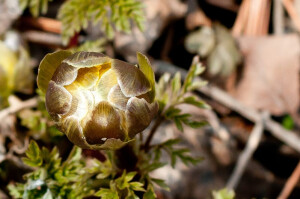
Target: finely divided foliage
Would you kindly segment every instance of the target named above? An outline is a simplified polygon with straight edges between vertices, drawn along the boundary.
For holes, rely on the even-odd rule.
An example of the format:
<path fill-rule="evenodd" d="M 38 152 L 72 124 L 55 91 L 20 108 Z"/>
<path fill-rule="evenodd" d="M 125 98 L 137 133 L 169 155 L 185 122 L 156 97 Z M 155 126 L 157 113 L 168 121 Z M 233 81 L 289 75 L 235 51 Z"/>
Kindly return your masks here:
<path fill-rule="evenodd" d="M 127 33 L 131 33 L 131 22 L 134 22 L 140 30 L 143 30 L 143 24 L 145 20 L 143 9 L 143 4 L 138 0 L 69 0 L 64 2 L 59 10 L 57 18 L 62 22 L 62 35 L 63 43 L 66 45 L 74 34 L 87 27 L 91 21 L 93 25 L 97 25 L 100 21 L 101 23 L 100 29 L 105 32 L 106 36 L 111 39 L 114 35 L 115 30 L 120 31 Z M 46 14 L 48 7 L 48 3 L 54 0 L 20 0 L 20 6 L 23 11 L 28 7 L 31 13 L 34 17 L 38 17 L 40 13 L 42 14 Z"/>
<path fill-rule="evenodd" d="M 193 121 L 190 114 L 183 114 L 180 108 L 178 108 L 178 105 L 183 104 L 189 104 L 199 108 L 210 108 L 205 102 L 200 99 L 195 95 L 185 95 L 196 89 L 201 87 L 207 83 L 203 81 L 195 81 L 195 78 L 202 73 L 204 69 L 199 62 L 198 57 L 195 58 L 185 79 L 181 86 L 181 76 L 178 71 L 171 80 L 169 74 L 164 74 L 160 79 L 157 86 L 157 98 L 159 105 L 161 114 L 166 119 L 174 121 L 177 127 L 181 131 L 183 131 L 183 124 L 187 125 L 193 128 L 199 128 L 207 123 L 203 121 Z"/>
<path fill-rule="evenodd" d="M 31 13 L 34 17 L 38 17 L 40 13 L 45 15 L 48 9 L 48 2 L 54 1 L 52 0 L 19 0 L 20 2 L 20 6 L 22 10 L 23 10 L 28 7 Z"/>
<path fill-rule="evenodd" d="M 110 39 L 114 36 L 114 29 L 128 33 L 131 29 L 130 21 L 134 21 L 141 31 L 143 29 L 144 15 L 142 9 L 142 2 L 135 0 L 71 0 L 67 0 L 62 6 L 59 11 L 58 16 L 62 23 L 62 32 L 63 42 L 66 44 L 70 38 L 77 32 L 88 27 L 89 22 L 91 22 L 95 25 L 101 21 L 101 30 L 103 30 Z"/>

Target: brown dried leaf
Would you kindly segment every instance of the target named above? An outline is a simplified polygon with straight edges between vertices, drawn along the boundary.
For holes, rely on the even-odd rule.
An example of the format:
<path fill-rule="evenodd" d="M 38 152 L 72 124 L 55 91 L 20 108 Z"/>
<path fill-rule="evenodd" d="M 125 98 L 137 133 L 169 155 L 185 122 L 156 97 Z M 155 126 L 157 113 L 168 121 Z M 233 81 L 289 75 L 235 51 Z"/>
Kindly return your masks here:
<path fill-rule="evenodd" d="M 262 109 L 270 111 L 273 115 L 279 115 L 285 113 L 295 113 L 295 112 L 299 106 L 299 72 L 300 68 L 299 57 L 300 53 L 299 38 L 295 33 L 290 35 L 253 38 L 245 37 L 238 39 L 240 47 L 245 56 L 245 66 L 241 80 L 237 86 L 234 96 L 244 104 L 257 109 Z"/>

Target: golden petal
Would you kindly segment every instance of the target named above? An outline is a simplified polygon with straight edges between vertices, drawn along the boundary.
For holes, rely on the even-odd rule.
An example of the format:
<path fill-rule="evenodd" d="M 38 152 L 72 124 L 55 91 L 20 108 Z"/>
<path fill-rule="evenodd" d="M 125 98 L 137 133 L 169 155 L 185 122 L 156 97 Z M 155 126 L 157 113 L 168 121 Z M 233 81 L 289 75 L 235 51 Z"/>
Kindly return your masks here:
<path fill-rule="evenodd" d="M 97 93 L 95 93 L 96 99 L 97 97 L 96 102 L 99 102 L 101 100 L 107 100 L 107 97 L 112 87 L 118 84 L 117 77 L 115 73 L 112 69 L 110 69 L 102 75 L 99 81 L 98 87 L 97 89 Z"/>
<path fill-rule="evenodd" d="M 118 80 L 118 82 L 122 91 L 126 97 L 133 97 L 141 95 L 150 91 L 151 87 L 150 83 L 144 74 L 135 66 L 131 64 L 118 60 L 113 60 L 112 63 L 112 68 L 116 73 Z"/>
<path fill-rule="evenodd" d="M 56 115 L 60 114 L 62 115 L 68 113 L 71 107 L 72 96 L 65 88 L 61 86 L 56 84 L 54 81 L 50 80 L 48 89 L 46 95 L 46 107 L 50 115 Z"/>
<path fill-rule="evenodd" d="M 129 135 L 130 138 L 132 138 L 138 133 L 142 131 L 146 128 L 148 127 L 158 110 L 158 106 L 156 102 L 151 103 L 150 105 L 145 99 L 141 99 L 135 97 L 131 98 L 130 98 L 127 104 L 126 111 L 125 110 L 127 125 L 127 131 Z"/>
<path fill-rule="evenodd" d="M 69 111 L 64 117 L 71 116 L 75 117 L 80 121 L 87 118 L 90 112 L 92 112 L 92 111 L 94 104 L 94 98 L 93 94 L 89 91 L 88 91 L 83 90 L 79 92 L 75 91 L 70 91 L 70 92 L 72 96 L 72 100 L 71 107 Z"/>
<path fill-rule="evenodd" d="M 108 102 L 104 101 L 102 101 L 95 107 L 91 117 L 90 121 L 87 122 L 85 127 L 84 128 L 84 134 L 86 138 L 87 143 L 92 144 L 90 145 L 99 144 L 103 144 L 107 139 L 112 138 L 124 140 L 126 136 L 121 128 L 120 123 L 121 119 L 119 114 L 118 111 L 113 108 Z"/>
<path fill-rule="evenodd" d="M 0 66 L 6 75 L 6 84 L 7 88 L 4 90 L 10 91 L 13 89 L 14 85 L 14 74 L 16 65 L 18 61 L 18 59 L 17 54 L 7 47 L 5 43 L 1 41 L 0 42 Z"/>
<path fill-rule="evenodd" d="M 105 64 L 111 61 L 111 58 L 101 53 L 91 52 L 78 52 L 76 53 L 75 53 L 66 59 L 65 58 L 64 62 L 68 63 L 68 64 L 78 68 L 92 67 L 100 65 Z"/>
<path fill-rule="evenodd" d="M 46 93 L 48 86 L 50 80 L 51 80 L 54 73 L 61 63 L 61 62 L 72 54 L 70 51 L 62 50 L 63 51 L 59 51 L 52 53 L 47 54 L 41 62 L 39 67 L 37 79 L 37 84 L 39 88 L 42 92 Z"/>
<path fill-rule="evenodd" d="M 74 83 L 74 84 L 78 84 L 80 86 L 85 88 L 83 89 L 88 89 L 94 87 L 98 81 L 99 79 L 99 68 L 97 67 L 93 67 L 91 68 L 82 68 L 78 70 L 78 74 L 75 82 Z"/>
<path fill-rule="evenodd" d="M 2 96 L 2 98 L 5 94 L 11 92 L 7 90 L 11 90 L 7 87 L 7 82 L 8 84 L 7 77 L 8 79 L 6 72 L 2 67 L 0 64 L 0 96 Z"/>
<path fill-rule="evenodd" d="M 30 56 L 27 50 L 22 46 L 20 46 L 19 49 L 19 57 L 18 61 L 15 66 L 14 81 L 14 90 L 20 92 L 27 94 L 31 94 L 33 91 L 33 84 L 35 80 L 35 77 L 31 66 L 30 65 Z"/>
<path fill-rule="evenodd" d="M 126 108 L 127 103 L 129 99 L 129 98 L 124 95 L 121 90 L 119 85 L 115 85 L 110 91 L 108 95 L 108 101 L 116 107 L 122 110 L 125 110 Z"/>

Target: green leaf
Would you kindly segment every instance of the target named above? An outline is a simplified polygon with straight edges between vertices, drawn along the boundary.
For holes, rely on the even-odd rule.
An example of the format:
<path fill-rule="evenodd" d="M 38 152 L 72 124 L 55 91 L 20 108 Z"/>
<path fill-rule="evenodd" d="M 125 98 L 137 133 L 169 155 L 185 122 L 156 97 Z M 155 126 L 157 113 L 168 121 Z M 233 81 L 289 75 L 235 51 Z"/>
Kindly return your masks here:
<path fill-rule="evenodd" d="M 189 86 L 189 90 L 187 91 L 193 91 L 197 89 L 199 89 L 204 86 L 207 85 L 207 81 L 193 81 L 191 85 Z"/>
<path fill-rule="evenodd" d="M 122 190 L 126 188 L 129 188 L 129 183 L 133 178 L 136 174 L 136 172 L 131 172 L 127 174 L 126 175 L 126 171 L 125 169 L 122 175 L 123 176 L 121 176 L 115 180 L 117 187 Z"/>
<path fill-rule="evenodd" d="M 189 164 L 193 164 L 194 165 L 198 163 L 204 159 L 202 158 L 194 158 L 188 154 L 186 154 L 190 152 L 190 150 L 189 149 L 183 148 L 184 149 L 180 149 L 172 150 L 171 153 L 171 165 L 174 169 L 176 162 L 177 158 L 179 158 L 187 167 Z"/>
<path fill-rule="evenodd" d="M 102 38 L 101 39 L 93 40 L 88 40 L 81 44 L 80 46 L 72 48 L 73 49 L 71 49 L 73 53 L 83 51 L 94 52 L 104 52 L 105 50 L 104 45 L 106 44 L 106 40 Z"/>
<path fill-rule="evenodd" d="M 202 127 L 208 124 L 206 121 L 188 121 L 184 123 L 192 128 L 196 128 L 194 129 Z"/>
<path fill-rule="evenodd" d="M 152 187 L 150 188 L 148 188 L 146 192 L 143 196 L 143 199 L 156 199 L 157 197 Z"/>
<path fill-rule="evenodd" d="M 48 2 L 50 2 L 53 0 L 20 0 L 20 7 L 23 12 L 28 6 L 30 11 L 30 12 L 34 17 L 38 17 L 39 13 L 46 14 L 46 13 L 48 9 Z"/>
<path fill-rule="evenodd" d="M 233 199 L 235 198 L 235 194 L 233 190 L 228 190 L 225 188 L 223 189 L 222 189 L 218 191 L 214 191 L 212 192 L 213 198 L 214 199 Z"/>
<path fill-rule="evenodd" d="M 187 104 L 193 105 L 199 108 L 211 108 L 203 101 L 199 100 L 194 96 L 191 96 L 184 98 L 183 102 Z"/>
<path fill-rule="evenodd" d="M 205 66 L 204 68 L 200 62 L 198 62 L 197 64 L 196 62 L 195 76 L 199 76 L 201 74 L 205 71 Z"/>
<path fill-rule="evenodd" d="M 177 118 L 174 118 L 174 121 L 176 126 L 179 131 L 183 132 L 183 126 L 181 120 Z"/>
<path fill-rule="evenodd" d="M 282 123 L 283 127 L 289 130 L 292 130 L 294 127 L 294 123 L 293 118 L 289 115 L 288 115 L 284 117 L 282 121 Z"/>
<path fill-rule="evenodd" d="M 144 184 L 139 182 L 131 182 L 130 184 L 130 188 L 135 191 L 141 191 L 145 192 L 146 190 L 143 188 Z"/>
<path fill-rule="evenodd" d="M 190 90 L 191 90 L 190 88 L 194 80 L 197 75 L 197 73 L 201 72 L 201 70 L 200 69 L 196 69 L 202 64 L 199 62 L 199 57 L 195 56 L 197 57 L 194 57 L 192 64 L 184 81 L 183 86 L 183 92 L 185 93 Z"/>
<path fill-rule="evenodd" d="M 62 23 L 62 29 L 63 43 L 67 44 L 69 40 L 76 32 L 80 32 L 80 30 L 86 28 L 89 22 L 92 21 L 94 25 L 101 22 L 101 30 L 105 32 L 106 36 L 111 39 L 113 38 L 114 34 L 114 27 L 118 30 L 128 33 L 130 32 L 130 20 L 136 23 L 140 29 L 141 28 L 146 14 L 142 11 L 142 2 L 135 0 L 117 0 L 109 1 L 75 0 L 67 0 L 61 7 L 58 14 L 58 18 Z"/>
<path fill-rule="evenodd" d="M 24 192 L 24 185 L 19 183 L 15 184 L 16 185 L 12 184 L 9 184 L 7 187 L 9 191 L 9 194 L 15 198 L 22 198 L 22 196 Z"/>
<path fill-rule="evenodd" d="M 184 155 L 182 154 L 190 151 L 187 149 L 180 149 L 178 150 L 172 151 L 171 160 L 171 165 L 174 169 L 176 163 L 177 157 L 181 157 L 180 158 Z"/>
<path fill-rule="evenodd" d="M 162 167 L 166 165 L 166 163 L 160 162 L 156 162 L 152 163 L 148 165 L 144 168 L 145 171 L 150 172 Z"/>
<path fill-rule="evenodd" d="M 171 119 L 178 115 L 181 111 L 179 108 L 171 107 L 167 109 L 164 115 L 166 116 L 164 117 Z"/>
<path fill-rule="evenodd" d="M 181 140 L 179 139 L 170 139 L 166 141 L 160 144 L 160 145 L 170 147 L 174 145 L 179 143 Z"/>
<path fill-rule="evenodd" d="M 137 57 L 140 69 L 144 74 L 150 83 L 152 89 L 150 94 L 151 98 L 150 100 L 153 101 L 155 96 L 155 78 L 153 70 L 151 66 L 150 62 L 146 56 L 139 52 L 137 52 Z"/>
<path fill-rule="evenodd" d="M 96 192 L 95 195 L 96 196 L 101 197 L 101 199 L 119 199 L 119 197 L 117 191 L 111 190 L 112 189 L 101 188 L 100 191 Z"/>
<path fill-rule="evenodd" d="M 71 162 L 75 162 L 81 159 L 82 158 L 81 153 L 82 153 L 82 149 L 76 146 L 74 146 L 67 159 L 66 162 L 71 163 Z"/>
<path fill-rule="evenodd" d="M 43 161 L 40 155 L 40 150 L 36 142 L 32 140 L 31 141 L 27 150 L 26 153 L 27 158 L 24 158 L 22 159 L 24 163 L 28 165 L 28 166 L 37 167 L 42 165 Z"/>
<path fill-rule="evenodd" d="M 181 77 L 180 72 L 177 72 L 171 82 L 172 89 L 172 93 L 174 96 L 178 96 L 181 86 Z"/>
<path fill-rule="evenodd" d="M 166 183 L 165 184 L 164 180 L 155 178 L 151 178 L 151 181 L 158 185 L 160 187 L 166 190 L 166 191 L 170 191 L 170 189 Z"/>
<path fill-rule="evenodd" d="M 134 177 L 137 173 L 138 172 L 130 172 L 126 174 L 125 179 L 126 182 L 130 182 Z"/>

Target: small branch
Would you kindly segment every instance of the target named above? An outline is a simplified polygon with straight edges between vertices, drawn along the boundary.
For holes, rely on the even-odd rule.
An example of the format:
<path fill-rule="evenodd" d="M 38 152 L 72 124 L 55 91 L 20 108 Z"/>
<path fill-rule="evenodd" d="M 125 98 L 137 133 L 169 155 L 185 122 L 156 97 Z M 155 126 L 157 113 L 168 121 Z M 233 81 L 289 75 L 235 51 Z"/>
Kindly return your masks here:
<path fill-rule="evenodd" d="M 165 119 L 163 116 L 159 116 L 156 120 L 150 131 L 150 132 L 146 140 L 144 147 L 145 152 L 148 152 L 150 148 L 150 146 L 149 148 L 152 139 L 155 133 L 159 126 Z"/>
<path fill-rule="evenodd" d="M 274 10 L 273 15 L 273 21 L 274 33 L 277 35 L 282 35 L 284 32 L 284 12 L 282 2 L 282 0 L 274 0 L 273 9 Z"/>
<path fill-rule="evenodd" d="M 62 27 L 62 23 L 59 21 L 54 19 L 43 17 L 36 18 L 30 17 L 24 17 L 20 19 L 23 26 L 26 25 L 32 26 L 39 29 L 44 31 L 49 32 L 60 34 L 61 34 Z"/>
<path fill-rule="evenodd" d="M 283 189 L 278 197 L 278 199 L 287 199 L 290 195 L 298 181 L 299 181 L 300 177 L 300 160 L 299 162 L 295 169 L 287 181 Z"/>
<path fill-rule="evenodd" d="M 294 25 L 299 32 L 300 32 L 300 19 L 297 13 L 297 11 L 293 3 L 293 0 L 283 0 L 282 2 L 284 6 L 292 20 Z"/>
<path fill-rule="evenodd" d="M 30 30 L 23 33 L 22 32 L 22 37 L 26 40 L 30 41 L 31 42 L 43 44 L 49 45 L 62 46 L 62 39 L 60 35 L 52 33 L 42 32 L 44 31 L 38 31 Z"/>
<path fill-rule="evenodd" d="M 256 110 L 252 108 L 245 106 L 224 91 L 212 85 L 208 85 L 196 90 L 213 99 L 219 103 L 224 105 L 238 113 L 249 120 L 255 123 L 260 120 L 261 114 Z M 284 129 L 281 125 L 269 118 L 265 119 L 265 128 L 270 131 L 271 134 L 275 137 L 295 150 L 295 151 L 300 152 L 300 138 L 295 132 Z M 187 74 L 187 71 L 183 69 L 170 64 L 165 64 L 167 63 L 161 61 L 157 61 L 156 64 L 161 67 L 157 67 L 157 72 L 161 74 L 167 72 L 173 75 L 178 71 L 180 72 L 182 77 L 185 78 Z M 195 81 L 201 81 L 201 78 L 197 77 Z"/>
<path fill-rule="evenodd" d="M 38 102 L 38 98 L 36 97 L 29 99 L 25 101 L 22 101 L 17 98 L 18 97 L 12 96 L 9 99 L 9 101 L 12 101 L 9 107 L 4 109 L 0 111 L 0 121 L 1 121 L 6 117 L 11 114 L 13 114 L 23 109 L 27 108 L 31 108 L 37 106 Z"/>
<path fill-rule="evenodd" d="M 248 20 L 249 16 L 249 14 L 250 0 L 243 0 L 243 1 L 239 9 L 238 14 L 233 27 L 232 30 L 232 34 L 235 36 L 240 36 L 244 30 L 245 29 L 245 25 Z"/>
<path fill-rule="evenodd" d="M 264 119 L 265 118 L 261 118 L 261 120 L 256 123 L 250 135 L 245 148 L 238 158 L 238 161 L 236 166 L 234 169 L 234 171 L 229 179 L 226 186 L 228 190 L 232 190 L 235 189 L 239 182 L 250 159 L 257 148 L 261 139 L 263 133 Z M 268 116 L 263 116 L 266 117 Z"/>

